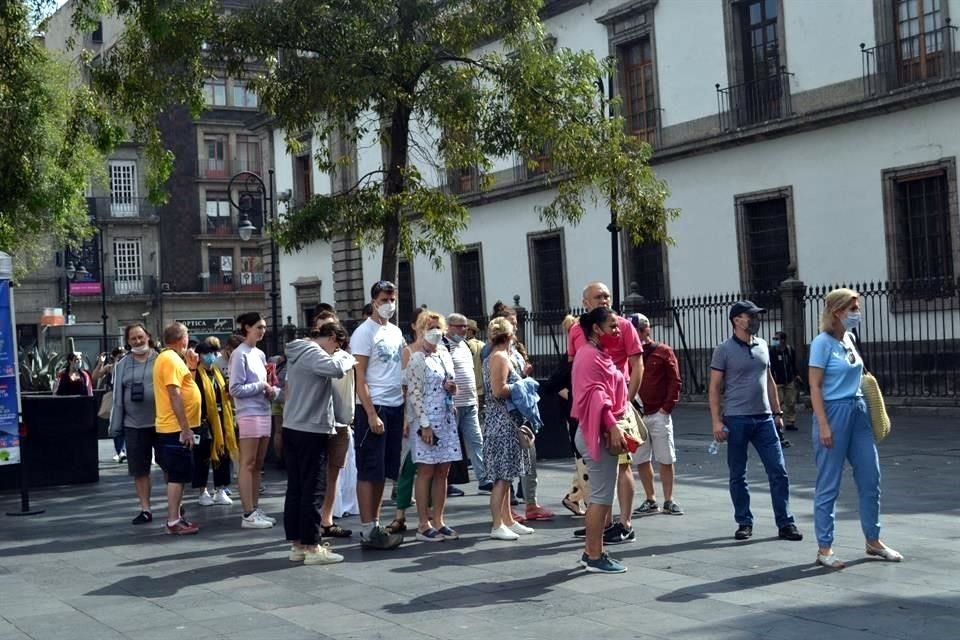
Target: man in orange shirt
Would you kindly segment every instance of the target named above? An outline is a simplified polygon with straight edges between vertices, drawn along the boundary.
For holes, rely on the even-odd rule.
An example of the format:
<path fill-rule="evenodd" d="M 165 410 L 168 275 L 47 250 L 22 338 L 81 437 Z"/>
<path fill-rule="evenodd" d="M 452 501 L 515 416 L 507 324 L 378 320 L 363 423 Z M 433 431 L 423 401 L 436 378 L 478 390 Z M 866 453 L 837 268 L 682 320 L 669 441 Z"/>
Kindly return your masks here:
<path fill-rule="evenodd" d="M 155 428 L 157 433 L 155 444 L 158 462 L 164 472 L 167 484 L 168 514 L 165 528 L 167 533 L 177 535 L 196 534 L 200 528 L 184 518 L 181 505 L 185 483 L 192 481 L 193 447 L 198 441 L 201 422 L 201 393 L 194 378 L 199 359 L 196 353 L 188 348 L 189 339 L 187 328 L 178 322 L 166 327 L 163 334 L 165 347 L 155 361 L 153 373 L 153 381 L 155 392 L 156 414 Z"/>

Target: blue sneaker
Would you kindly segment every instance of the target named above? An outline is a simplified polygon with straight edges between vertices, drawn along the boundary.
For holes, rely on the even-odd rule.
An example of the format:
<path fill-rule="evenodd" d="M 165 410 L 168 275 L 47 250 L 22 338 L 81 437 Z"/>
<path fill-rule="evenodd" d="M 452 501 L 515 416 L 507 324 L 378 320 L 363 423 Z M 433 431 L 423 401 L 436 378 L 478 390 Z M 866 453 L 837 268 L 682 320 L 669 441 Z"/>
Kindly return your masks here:
<path fill-rule="evenodd" d="M 583 552 L 578 562 L 579 566 L 586 568 L 588 564 L 589 560 L 589 558 L 586 552 Z"/>
<path fill-rule="evenodd" d="M 599 559 L 595 560 L 586 559 L 586 572 L 613 574 L 625 573 L 628 569 L 620 562 L 611 558 L 604 552 Z"/>

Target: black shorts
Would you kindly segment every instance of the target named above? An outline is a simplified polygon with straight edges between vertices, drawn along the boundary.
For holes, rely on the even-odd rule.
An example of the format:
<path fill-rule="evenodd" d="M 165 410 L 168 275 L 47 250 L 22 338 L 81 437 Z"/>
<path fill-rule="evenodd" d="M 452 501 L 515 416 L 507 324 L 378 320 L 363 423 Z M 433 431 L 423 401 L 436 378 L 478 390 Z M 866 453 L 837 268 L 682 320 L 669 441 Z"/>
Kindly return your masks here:
<path fill-rule="evenodd" d="M 180 432 L 172 433 L 157 433 L 155 445 L 157 462 L 166 474 L 168 483 L 183 484 L 192 482 L 193 470 L 193 455 L 191 450 L 180 442 Z M 195 434 L 199 429 L 194 429 Z"/>
<path fill-rule="evenodd" d="M 152 426 L 148 428 L 125 428 L 124 433 L 126 445 L 128 472 L 131 477 L 142 477 L 150 475 L 155 443 L 157 434 Z"/>
<path fill-rule="evenodd" d="M 384 424 L 385 430 L 383 434 L 376 434 L 370 431 L 366 413 L 361 405 L 357 405 L 355 415 L 354 432 L 357 473 L 357 481 L 384 482 L 386 478 L 397 480 L 400 470 L 403 430 L 403 406 L 395 407 L 376 405 L 374 407 Z"/>

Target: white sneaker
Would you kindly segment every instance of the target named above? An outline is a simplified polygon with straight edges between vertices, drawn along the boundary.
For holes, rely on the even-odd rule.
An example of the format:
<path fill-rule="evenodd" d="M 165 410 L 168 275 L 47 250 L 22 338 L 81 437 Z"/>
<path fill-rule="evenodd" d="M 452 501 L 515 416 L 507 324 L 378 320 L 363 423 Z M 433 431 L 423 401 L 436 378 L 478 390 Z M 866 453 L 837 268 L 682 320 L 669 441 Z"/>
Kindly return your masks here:
<path fill-rule="evenodd" d="M 277 523 L 276 519 L 268 515 L 258 507 L 255 508 L 255 513 L 259 514 L 260 518 L 269 522 L 273 525 Z"/>
<path fill-rule="evenodd" d="M 115 454 L 112 459 L 115 463 L 119 463 L 120 462 L 120 458 L 119 454 Z"/>
<path fill-rule="evenodd" d="M 213 497 L 209 493 L 207 489 L 205 488 L 198 498 L 198 505 L 206 507 L 211 506 L 215 504 Z"/>
<path fill-rule="evenodd" d="M 532 535 L 535 531 L 534 529 L 526 526 L 518 522 L 516 522 L 508 528 L 516 535 Z"/>
<path fill-rule="evenodd" d="M 272 528 L 274 524 L 267 520 L 260 517 L 260 515 L 256 510 L 246 517 L 242 517 L 242 521 L 241 528 L 262 529 Z"/>
<path fill-rule="evenodd" d="M 303 548 L 293 544 L 292 544 L 289 552 L 288 559 L 292 562 L 303 562 L 305 558 L 305 552 Z"/>
<path fill-rule="evenodd" d="M 333 552 L 327 544 L 319 545 L 314 549 L 309 549 L 304 552 L 304 565 L 320 565 L 340 563 L 344 561 L 344 556 L 340 554 Z"/>
<path fill-rule="evenodd" d="M 217 490 L 212 499 L 214 505 L 232 505 L 233 503 L 232 499 L 226 494 L 224 489 L 220 488 L 222 489 Z"/>
<path fill-rule="evenodd" d="M 499 525 L 501 526 L 492 529 L 490 535 L 491 538 L 496 540 L 511 541 L 515 541 L 519 539 L 519 535 L 504 525 Z"/>

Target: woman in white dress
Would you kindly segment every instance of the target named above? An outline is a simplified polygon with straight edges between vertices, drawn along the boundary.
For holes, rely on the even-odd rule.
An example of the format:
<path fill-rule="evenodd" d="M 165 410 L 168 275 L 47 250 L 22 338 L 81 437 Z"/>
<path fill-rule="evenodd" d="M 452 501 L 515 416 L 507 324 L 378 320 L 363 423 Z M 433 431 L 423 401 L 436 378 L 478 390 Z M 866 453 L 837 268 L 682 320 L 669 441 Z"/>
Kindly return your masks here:
<path fill-rule="evenodd" d="M 412 354 L 406 371 L 408 424 L 413 460 L 417 467 L 415 494 L 419 523 L 416 538 L 425 542 L 436 542 L 459 537 L 456 531 L 444 523 L 444 509 L 447 493 L 447 478 L 451 462 L 462 459 L 453 397 L 456 392 L 453 363 L 449 353 L 442 343 L 445 327 L 442 316 L 425 310 L 422 315 L 437 319 L 437 324 L 423 333 L 420 349 Z"/>

